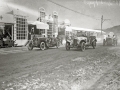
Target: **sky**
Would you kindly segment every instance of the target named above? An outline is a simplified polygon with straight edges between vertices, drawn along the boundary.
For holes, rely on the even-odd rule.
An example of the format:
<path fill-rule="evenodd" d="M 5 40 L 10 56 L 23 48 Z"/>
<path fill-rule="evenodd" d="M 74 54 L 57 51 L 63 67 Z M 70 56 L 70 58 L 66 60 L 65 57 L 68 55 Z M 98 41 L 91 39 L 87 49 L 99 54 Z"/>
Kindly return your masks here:
<path fill-rule="evenodd" d="M 30 21 L 35 21 L 39 16 L 39 8 L 43 7 L 45 9 L 46 13 L 46 15 L 50 15 L 51 14 L 55 11 L 58 12 L 58 21 L 61 22 L 65 20 L 66 19 L 68 19 L 73 27 L 87 28 L 92 29 L 101 29 L 101 17 L 103 14 L 103 19 L 110 19 L 104 21 L 103 24 L 102 28 L 104 29 L 118 25 L 120 25 L 120 1 L 118 0 L 52 0 L 48 1 L 50 0 L 0 0 L 0 16 L 2 15 L 4 19 L 4 15 L 8 12 L 12 10 L 18 14 L 22 14 L 27 16 L 29 22 Z M 8 19 L 11 20 L 12 17 Z M 60 5 L 62 6 L 59 6 Z"/>

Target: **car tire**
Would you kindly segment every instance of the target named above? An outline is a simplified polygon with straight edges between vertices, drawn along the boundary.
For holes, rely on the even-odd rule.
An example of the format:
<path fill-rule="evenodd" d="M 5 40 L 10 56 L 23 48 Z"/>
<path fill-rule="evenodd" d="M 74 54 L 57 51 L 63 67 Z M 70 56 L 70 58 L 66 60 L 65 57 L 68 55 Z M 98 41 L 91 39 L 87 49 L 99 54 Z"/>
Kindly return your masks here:
<path fill-rule="evenodd" d="M 70 50 L 70 43 L 68 41 L 66 44 L 66 49 L 67 51 Z"/>
<path fill-rule="evenodd" d="M 41 50 L 45 50 L 46 47 L 45 42 L 41 42 L 40 44 L 40 48 Z"/>
<path fill-rule="evenodd" d="M 81 48 L 81 51 L 85 51 L 86 45 L 85 47 L 85 42 L 81 42 L 81 46 L 80 44 Z"/>
<path fill-rule="evenodd" d="M 33 48 L 32 42 L 31 41 L 28 45 L 28 50 L 32 50 Z"/>

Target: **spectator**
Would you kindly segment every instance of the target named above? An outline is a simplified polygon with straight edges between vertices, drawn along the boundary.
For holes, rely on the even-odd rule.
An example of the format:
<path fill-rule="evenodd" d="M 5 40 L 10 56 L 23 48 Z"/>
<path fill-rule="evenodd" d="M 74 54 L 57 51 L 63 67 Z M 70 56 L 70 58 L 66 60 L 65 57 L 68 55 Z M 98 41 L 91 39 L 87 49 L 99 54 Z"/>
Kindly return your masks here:
<path fill-rule="evenodd" d="M 34 34 L 34 27 L 32 27 L 31 32 L 31 39 L 32 41 L 35 35 Z"/>

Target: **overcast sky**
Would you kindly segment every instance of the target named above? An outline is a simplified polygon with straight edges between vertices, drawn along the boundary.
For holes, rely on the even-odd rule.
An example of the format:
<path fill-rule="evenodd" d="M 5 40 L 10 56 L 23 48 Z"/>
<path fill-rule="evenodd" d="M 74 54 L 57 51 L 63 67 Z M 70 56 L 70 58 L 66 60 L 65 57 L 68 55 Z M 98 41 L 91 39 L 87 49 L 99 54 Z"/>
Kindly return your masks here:
<path fill-rule="evenodd" d="M 66 7 L 75 11 L 77 12 L 74 12 L 65 8 L 48 1 L 49 0 L 0 0 L 0 15 L 2 15 L 12 10 L 15 12 L 17 12 L 19 14 L 23 13 L 28 16 L 29 16 L 28 19 L 29 21 L 33 21 L 36 20 L 39 15 L 39 13 L 38 12 L 40 7 L 41 7 L 45 8 L 46 14 L 47 15 L 52 14 L 54 10 L 58 12 L 59 22 L 64 21 L 62 20 L 69 19 L 70 21 L 72 26 L 75 27 L 87 28 L 94 29 L 100 29 L 101 25 L 100 23 L 101 21 L 101 17 L 103 14 L 103 18 L 106 19 L 112 19 L 108 21 L 105 21 L 103 24 L 103 29 L 118 25 L 120 25 L 120 1 L 118 0 L 50 0 L 56 3 Z M 82 15 L 83 13 L 85 15 Z M 81 12 L 82 14 L 80 14 Z M 91 17 L 92 15 L 92 19 Z M 80 13 L 77 13 L 78 12 Z"/>

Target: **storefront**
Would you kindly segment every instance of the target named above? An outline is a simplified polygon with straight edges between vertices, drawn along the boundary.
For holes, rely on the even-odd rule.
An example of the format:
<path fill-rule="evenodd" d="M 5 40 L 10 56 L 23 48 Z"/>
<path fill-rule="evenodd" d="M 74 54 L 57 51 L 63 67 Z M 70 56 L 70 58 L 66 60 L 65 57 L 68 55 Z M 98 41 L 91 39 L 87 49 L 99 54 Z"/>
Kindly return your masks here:
<path fill-rule="evenodd" d="M 27 42 L 28 38 L 28 29 L 27 18 L 25 16 L 17 15 L 3 15 L 3 19 L 1 20 L 0 21 L 0 28 L 2 31 L 4 38 L 9 37 L 9 39 L 14 40 L 16 44 L 16 45 L 20 46 L 25 44 Z"/>
<path fill-rule="evenodd" d="M 13 35 L 14 33 L 13 37 L 14 35 L 14 39 L 18 45 L 23 45 L 27 42 L 28 38 L 28 27 L 27 18 L 25 16 L 15 15 L 14 18 L 14 30 Z"/>

